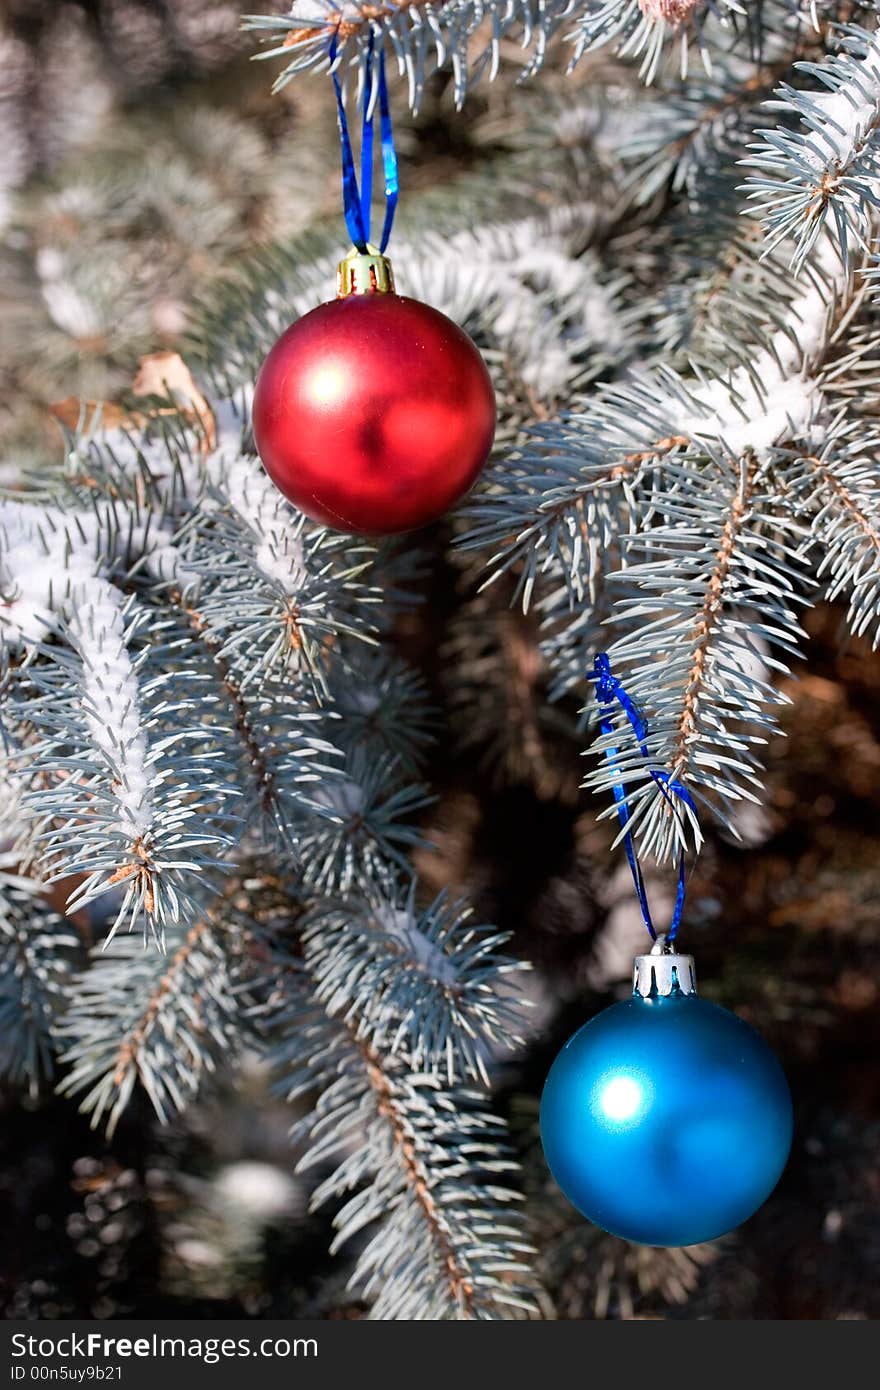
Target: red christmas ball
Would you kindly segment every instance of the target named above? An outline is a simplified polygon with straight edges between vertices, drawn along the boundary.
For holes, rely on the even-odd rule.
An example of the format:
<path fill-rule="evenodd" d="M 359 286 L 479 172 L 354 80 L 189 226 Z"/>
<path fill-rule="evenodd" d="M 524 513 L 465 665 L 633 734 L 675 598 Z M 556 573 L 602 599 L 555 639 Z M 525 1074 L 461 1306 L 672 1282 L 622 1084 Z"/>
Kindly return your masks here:
<path fill-rule="evenodd" d="M 283 494 L 310 518 L 335 529 L 354 533 L 389 534 L 418 528 L 438 518 L 471 488 L 490 452 L 497 411 L 491 379 L 477 348 L 461 329 L 435 308 L 392 292 L 352 293 L 311 310 L 285 332 L 267 356 L 256 383 L 252 420 L 257 449 L 268 474 Z"/>

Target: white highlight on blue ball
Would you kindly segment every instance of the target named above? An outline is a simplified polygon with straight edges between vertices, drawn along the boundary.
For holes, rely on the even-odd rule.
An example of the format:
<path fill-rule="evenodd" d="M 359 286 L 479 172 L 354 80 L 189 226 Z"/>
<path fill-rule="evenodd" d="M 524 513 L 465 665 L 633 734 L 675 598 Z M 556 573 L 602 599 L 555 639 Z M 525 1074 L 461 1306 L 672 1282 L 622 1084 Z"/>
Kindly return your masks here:
<path fill-rule="evenodd" d="M 621 1075 L 608 1082 L 603 1088 L 600 1095 L 600 1107 L 607 1118 L 618 1121 L 631 1119 L 637 1114 L 642 1105 L 644 1094 L 642 1085 L 631 1076 Z"/>

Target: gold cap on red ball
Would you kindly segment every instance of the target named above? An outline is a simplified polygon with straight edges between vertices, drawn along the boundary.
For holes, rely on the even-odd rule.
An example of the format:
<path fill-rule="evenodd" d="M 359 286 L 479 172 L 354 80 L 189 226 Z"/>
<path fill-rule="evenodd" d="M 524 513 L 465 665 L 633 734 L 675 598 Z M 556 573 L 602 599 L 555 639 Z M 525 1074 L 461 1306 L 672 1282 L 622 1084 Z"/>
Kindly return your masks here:
<path fill-rule="evenodd" d="M 393 293 L 395 289 L 393 272 L 390 260 L 369 242 L 364 253 L 354 248 L 337 266 L 337 297 L 342 298 L 350 296 L 377 293 Z"/>

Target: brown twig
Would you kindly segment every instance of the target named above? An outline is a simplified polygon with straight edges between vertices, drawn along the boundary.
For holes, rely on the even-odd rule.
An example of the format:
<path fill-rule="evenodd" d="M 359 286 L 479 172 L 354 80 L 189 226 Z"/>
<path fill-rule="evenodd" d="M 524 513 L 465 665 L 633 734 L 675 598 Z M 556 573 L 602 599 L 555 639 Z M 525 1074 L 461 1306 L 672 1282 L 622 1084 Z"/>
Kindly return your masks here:
<path fill-rule="evenodd" d="M 118 1087 L 122 1084 L 127 1070 L 132 1065 L 139 1071 L 138 1053 L 152 1029 L 164 1000 L 173 987 L 176 979 L 202 938 L 216 926 L 221 906 L 235 896 L 240 887 L 240 881 L 236 877 L 226 883 L 215 904 L 205 915 L 190 928 L 182 944 L 171 958 L 152 992 L 138 1024 L 128 1032 L 119 1047 L 113 1083 Z M 199 1003 L 196 996 L 192 1002 Z"/>
<path fill-rule="evenodd" d="M 638 464 L 670 452 L 674 449 L 680 447 L 687 447 L 690 442 L 689 437 L 684 435 L 672 435 L 656 441 L 649 449 L 626 455 L 625 459 L 627 463 Z M 610 472 L 609 476 L 613 479 L 625 476 L 626 470 L 619 466 Z"/>
<path fill-rule="evenodd" d="M 257 738 L 243 694 L 232 672 L 231 665 L 222 654 L 220 645 L 209 629 L 205 618 L 194 606 L 186 601 L 180 591 L 174 590 L 171 595 L 171 599 L 186 619 L 192 631 L 198 636 L 214 665 L 221 683 L 229 697 L 234 710 L 235 726 L 247 751 L 260 792 L 262 808 L 270 815 L 277 795 L 275 777 Z"/>
<path fill-rule="evenodd" d="M 695 622 L 693 632 L 693 657 L 676 735 L 672 779 L 679 779 L 688 762 L 690 741 L 698 734 L 698 711 L 711 644 L 722 613 L 725 591 L 731 568 L 737 538 L 749 505 L 758 463 L 753 459 L 749 464 L 733 499 L 722 532 L 701 610 Z"/>
<path fill-rule="evenodd" d="M 363 4 L 359 6 L 360 19 L 339 19 L 335 25 L 328 24 L 293 30 L 283 41 L 282 47 L 294 47 L 317 37 L 327 36 L 332 32 L 337 41 L 343 41 L 357 34 L 367 23 L 389 18 L 403 8 L 417 8 L 425 0 L 398 0 L 394 6 L 375 4 Z"/>
<path fill-rule="evenodd" d="M 880 533 L 856 502 L 850 491 L 824 462 L 817 457 L 811 456 L 806 460 L 822 478 L 824 484 L 832 491 L 863 534 L 873 549 L 880 555 Z"/>
<path fill-rule="evenodd" d="M 113 1080 L 116 1087 L 121 1086 L 131 1065 L 140 1073 L 139 1053 L 154 1024 L 164 1000 L 173 987 L 176 979 L 198 943 L 211 925 L 210 919 L 206 917 L 194 925 L 187 934 L 184 942 L 171 959 L 152 993 L 138 1025 L 126 1035 L 119 1047 Z"/>
<path fill-rule="evenodd" d="M 406 1183 L 421 1210 L 432 1239 L 437 1248 L 451 1294 L 467 1319 L 474 1318 L 476 1310 L 477 1294 L 469 1274 L 462 1264 L 451 1240 L 447 1225 L 436 1205 L 425 1169 L 405 1120 L 396 1102 L 392 1086 L 382 1067 L 378 1053 L 369 1045 L 351 1034 L 365 1062 L 368 1079 L 376 1098 L 378 1112 L 389 1124 L 395 1146 L 399 1154 Z"/>
<path fill-rule="evenodd" d="M 150 855 L 140 835 L 132 844 L 130 853 L 137 862 L 130 862 L 117 868 L 108 880 L 110 886 L 126 881 L 136 875 L 143 892 L 144 908 L 151 915 L 155 910 L 154 875 L 155 871 L 150 859 Z"/>

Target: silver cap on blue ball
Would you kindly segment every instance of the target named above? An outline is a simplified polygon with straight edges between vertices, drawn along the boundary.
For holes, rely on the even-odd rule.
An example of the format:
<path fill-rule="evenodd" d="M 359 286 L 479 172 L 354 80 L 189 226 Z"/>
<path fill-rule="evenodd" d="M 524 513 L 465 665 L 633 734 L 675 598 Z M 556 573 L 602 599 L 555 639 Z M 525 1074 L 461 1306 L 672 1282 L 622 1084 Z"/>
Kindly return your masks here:
<path fill-rule="evenodd" d="M 678 953 L 664 935 L 659 934 L 649 954 L 637 956 L 634 963 L 633 993 L 645 999 L 668 996 L 675 994 L 691 995 L 696 994 L 696 984 L 694 959 L 691 955 Z"/>

